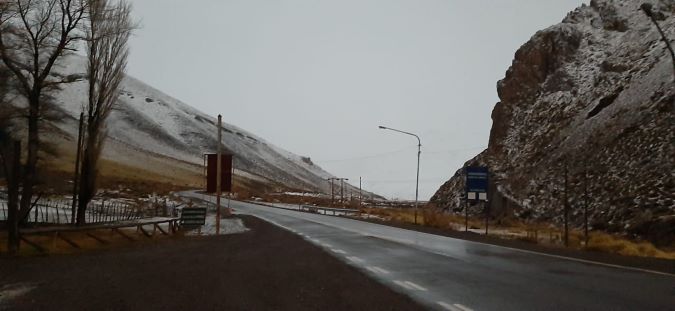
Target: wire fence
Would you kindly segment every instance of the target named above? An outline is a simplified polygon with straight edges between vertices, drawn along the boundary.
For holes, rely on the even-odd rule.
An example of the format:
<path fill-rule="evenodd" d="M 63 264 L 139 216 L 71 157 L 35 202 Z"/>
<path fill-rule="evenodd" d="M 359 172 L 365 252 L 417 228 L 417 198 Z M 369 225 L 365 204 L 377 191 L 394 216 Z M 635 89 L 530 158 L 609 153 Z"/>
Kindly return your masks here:
<path fill-rule="evenodd" d="M 88 224 L 96 224 L 109 223 L 160 216 L 172 217 L 177 214 L 176 207 L 169 208 L 166 204 L 148 202 L 148 204 L 131 204 L 118 201 L 108 200 L 97 200 L 90 203 L 85 213 L 85 222 Z M 72 201 L 67 199 L 40 199 L 34 205 L 24 220 L 28 224 L 73 224 L 75 220 L 72 205 Z M 7 221 L 8 213 L 7 201 L 0 196 L 0 221 Z"/>

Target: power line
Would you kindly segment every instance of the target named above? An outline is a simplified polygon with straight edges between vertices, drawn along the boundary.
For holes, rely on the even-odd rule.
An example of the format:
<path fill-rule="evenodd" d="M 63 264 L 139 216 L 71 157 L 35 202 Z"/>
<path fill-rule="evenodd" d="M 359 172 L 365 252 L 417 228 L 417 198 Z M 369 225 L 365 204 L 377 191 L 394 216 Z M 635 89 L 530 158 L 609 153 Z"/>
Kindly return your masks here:
<path fill-rule="evenodd" d="M 435 154 L 448 153 L 452 153 L 462 151 L 469 151 L 482 149 L 486 149 L 488 147 L 486 146 L 476 146 L 478 147 L 474 147 L 455 149 L 448 149 L 440 150 L 432 151 L 434 150 L 423 152 L 423 154 Z"/>
<path fill-rule="evenodd" d="M 381 153 L 363 156 L 348 158 L 341 159 L 325 160 L 317 160 L 317 162 L 324 162 L 322 163 L 330 162 L 339 162 L 350 161 L 366 159 L 374 158 L 378 158 L 378 157 L 390 155 L 398 153 L 409 150 L 414 147 L 415 147 L 416 149 L 417 145 L 412 145 L 407 147 L 400 149 Z"/>
<path fill-rule="evenodd" d="M 364 180 L 365 185 L 370 183 L 375 184 L 390 183 L 388 184 L 395 183 L 406 183 L 415 182 L 415 179 L 400 179 L 398 180 Z M 448 180 L 449 178 L 447 179 L 421 179 L 418 181 L 428 183 L 434 182 L 432 183 L 440 182 L 444 182 Z"/>
<path fill-rule="evenodd" d="M 381 153 L 356 157 L 346 158 L 341 159 L 323 160 L 318 160 L 315 162 L 323 163 L 342 162 L 362 160 L 369 159 L 378 158 L 399 153 L 406 151 L 410 151 L 414 147 L 418 147 L 415 145 L 404 148 Z M 476 147 L 463 148 L 451 149 L 446 149 L 426 151 L 422 151 L 422 155 L 439 154 L 444 154 L 457 152 L 462 151 L 467 151 L 483 149 L 488 148 L 485 146 L 478 146 Z"/>

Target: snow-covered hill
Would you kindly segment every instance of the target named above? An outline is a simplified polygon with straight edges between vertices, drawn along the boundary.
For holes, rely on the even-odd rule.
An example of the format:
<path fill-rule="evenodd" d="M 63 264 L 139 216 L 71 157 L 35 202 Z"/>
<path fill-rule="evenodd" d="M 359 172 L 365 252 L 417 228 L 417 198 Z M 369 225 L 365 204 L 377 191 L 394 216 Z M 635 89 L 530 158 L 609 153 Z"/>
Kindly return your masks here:
<path fill-rule="evenodd" d="M 145 168 L 145 160 L 155 157 L 160 158 L 169 166 L 159 170 L 169 169 L 172 164 L 190 165 L 198 172 L 203 162 L 202 157 L 203 153 L 213 153 L 216 149 L 216 117 L 207 115 L 128 75 L 122 84 L 118 105 L 109 117 L 108 126 L 109 139 L 104 150 L 104 158 L 133 166 Z M 223 123 L 223 148 L 235 155 L 235 174 L 241 177 L 301 190 L 326 192 L 329 188 L 326 178 L 333 176 L 312 163 L 309 157 L 303 157 L 282 149 L 249 132 L 230 124 Z M 56 96 L 57 106 L 63 110 L 67 116 L 61 123 L 55 125 L 73 139 L 76 135 L 77 126 L 76 121 L 86 102 L 87 82 L 81 81 L 67 85 Z M 72 54 L 64 59 L 56 70 L 61 75 L 83 74 L 85 70 L 85 58 Z M 222 120 L 228 120 L 226 114 Z"/>
<path fill-rule="evenodd" d="M 488 149 L 470 161 L 466 165 L 488 165 L 493 173 L 491 203 L 494 214 L 514 214 L 522 218 L 562 222 L 562 210 L 564 205 L 565 175 L 567 175 L 567 196 L 571 209 L 571 222 L 580 227 L 583 222 L 583 206 L 588 204 L 592 229 L 626 233 L 666 244 L 675 243 L 675 88 L 672 59 L 656 28 L 639 7 L 645 0 L 592 0 L 569 14 L 561 23 L 538 32 L 516 52 L 514 60 L 504 79 L 499 81 L 497 90 L 500 99 L 492 113 L 493 124 Z M 458 171 L 455 176 L 438 190 L 431 200 L 444 208 L 459 212 L 463 211 L 464 205 L 460 203 L 463 187 L 462 173 Z M 653 1 L 655 16 L 669 39 L 675 38 L 675 0 Z"/>

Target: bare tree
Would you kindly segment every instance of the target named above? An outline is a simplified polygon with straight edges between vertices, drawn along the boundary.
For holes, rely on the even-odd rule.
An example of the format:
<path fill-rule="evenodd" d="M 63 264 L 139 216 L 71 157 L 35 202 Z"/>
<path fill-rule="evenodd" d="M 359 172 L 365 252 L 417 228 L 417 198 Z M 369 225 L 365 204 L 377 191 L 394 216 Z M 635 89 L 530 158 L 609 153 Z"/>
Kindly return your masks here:
<path fill-rule="evenodd" d="M 31 201 L 38 175 L 38 153 L 41 148 L 39 129 L 42 118 L 45 113 L 45 106 L 50 92 L 56 90 L 64 83 L 73 82 L 73 77 L 65 77 L 53 74 L 52 70 L 59 60 L 66 52 L 74 50 L 74 45 L 81 37 L 78 28 L 85 17 L 87 0 L 5 0 L 0 3 L 0 57 L 18 85 L 16 92 L 25 98 L 27 106 L 27 151 L 26 162 L 21 176 L 22 188 L 18 218 L 24 220 L 31 208 Z"/>
<path fill-rule="evenodd" d="M 106 132 L 105 127 L 106 120 L 118 100 L 120 84 L 124 77 L 129 51 L 127 42 L 132 32 L 136 27 L 131 18 L 131 5 L 124 0 L 111 2 L 107 0 L 91 0 L 89 8 L 89 22 L 87 26 L 88 59 L 87 74 L 89 82 L 88 105 L 86 109 L 86 135 L 80 175 L 79 199 L 78 203 L 77 224 L 81 225 L 85 223 L 85 214 L 88 204 L 96 193 L 97 187 L 98 163 L 103 146 Z"/>
<path fill-rule="evenodd" d="M 20 163 L 18 155 L 20 156 L 20 142 L 16 141 L 10 134 L 12 132 L 11 123 L 15 110 L 13 106 L 9 103 L 10 99 L 9 96 L 10 83 L 9 78 L 11 74 L 0 62 L 0 160 L 2 164 L 0 167 L 0 172 L 6 180 L 8 201 L 7 206 L 8 210 L 6 224 L 8 235 L 8 251 L 11 255 L 18 250 L 19 244 L 18 220 L 17 215 L 18 212 Z"/>

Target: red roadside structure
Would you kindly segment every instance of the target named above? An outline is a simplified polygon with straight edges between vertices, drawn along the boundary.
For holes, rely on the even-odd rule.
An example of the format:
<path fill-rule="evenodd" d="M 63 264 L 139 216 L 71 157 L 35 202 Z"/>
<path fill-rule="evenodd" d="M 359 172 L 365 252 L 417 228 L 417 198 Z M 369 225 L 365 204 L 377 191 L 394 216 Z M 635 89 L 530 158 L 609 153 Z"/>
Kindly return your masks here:
<path fill-rule="evenodd" d="M 204 159 L 206 174 L 205 173 L 206 181 L 206 193 L 217 193 L 217 154 L 213 154 L 204 154 Z M 221 192 L 232 192 L 233 161 L 233 155 L 229 154 L 221 154 Z"/>

